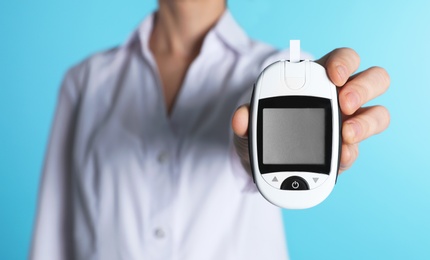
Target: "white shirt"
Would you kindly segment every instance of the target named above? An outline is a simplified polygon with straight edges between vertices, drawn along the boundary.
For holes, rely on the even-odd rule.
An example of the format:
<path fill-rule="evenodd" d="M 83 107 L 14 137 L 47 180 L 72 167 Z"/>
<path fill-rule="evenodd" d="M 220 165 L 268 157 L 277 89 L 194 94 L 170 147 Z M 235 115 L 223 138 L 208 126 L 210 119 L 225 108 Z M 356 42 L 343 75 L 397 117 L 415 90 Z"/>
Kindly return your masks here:
<path fill-rule="evenodd" d="M 31 253 L 31 259 L 49 260 L 74 259 L 131 259 L 226 260 L 287 259 L 286 243 L 280 210 L 268 202 L 257 192 L 250 176 L 242 167 L 233 147 L 230 123 L 232 115 L 244 93 L 249 93 L 256 78 L 264 66 L 279 58 L 280 53 L 269 46 L 249 39 L 227 11 L 214 28 L 207 34 L 200 53 L 189 68 L 171 114 L 167 114 L 157 67 L 148 46 L 149 37 L 153 24 L 153 15 L 147 18 L 123 46 L 94 55 L 71 69 L 66 75 L 62 86 L 45 161 Z"/>

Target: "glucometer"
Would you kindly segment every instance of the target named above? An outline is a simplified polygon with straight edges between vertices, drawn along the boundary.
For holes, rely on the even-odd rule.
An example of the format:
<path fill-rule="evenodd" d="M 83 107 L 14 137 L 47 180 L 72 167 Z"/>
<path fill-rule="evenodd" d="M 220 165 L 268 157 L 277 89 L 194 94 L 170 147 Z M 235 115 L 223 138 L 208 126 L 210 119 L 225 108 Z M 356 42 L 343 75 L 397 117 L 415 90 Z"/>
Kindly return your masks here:
<path fill-rule="evenodd" d="M 336 182 L 339 165 L 340 153 L 341 120 L 336 87 L 328 78 L 325 68 L 317 63 L 309 60 L 300 60 L 300 41 L 290 41 L 290 60 L 278 61 L 268 66 L 262 71 L 255 84 L 251 101 L 249 131 L 249 145 L 250 159 L 254 180 L 261 194 L 270 202 L 280 207 L 292 209 L 302 209 L 312 207 L 322 202 L 331 192 Z"/>

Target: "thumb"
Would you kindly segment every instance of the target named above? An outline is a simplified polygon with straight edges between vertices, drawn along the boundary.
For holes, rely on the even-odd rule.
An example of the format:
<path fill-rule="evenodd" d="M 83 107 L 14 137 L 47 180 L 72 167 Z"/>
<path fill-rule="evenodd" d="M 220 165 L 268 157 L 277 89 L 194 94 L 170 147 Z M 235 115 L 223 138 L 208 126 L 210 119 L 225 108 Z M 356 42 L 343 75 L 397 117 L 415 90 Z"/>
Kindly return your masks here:
<path fill-rule="evenodd" d="M 249 104 L 245 104 L 245 105 L 240 106 L 235 112 L 232 119 L 232 128 L 235 134 L 239 137 L 243 138 L 247 138 L 248 136 L 248 130 L 249 110 Z"/>
<path fill-rule="evenodd" d="M 238 155 L 243 166 L 248 173 L 251 174 L 251 170 L 249 158 L 248 141 L 248 131 L 249 109 L 249 105 L 247 104 L 238 108 L 235 112 L 232 119 L 232 128 L 235 134 L 234 139 L 234 143 L 235 149 Z"/>

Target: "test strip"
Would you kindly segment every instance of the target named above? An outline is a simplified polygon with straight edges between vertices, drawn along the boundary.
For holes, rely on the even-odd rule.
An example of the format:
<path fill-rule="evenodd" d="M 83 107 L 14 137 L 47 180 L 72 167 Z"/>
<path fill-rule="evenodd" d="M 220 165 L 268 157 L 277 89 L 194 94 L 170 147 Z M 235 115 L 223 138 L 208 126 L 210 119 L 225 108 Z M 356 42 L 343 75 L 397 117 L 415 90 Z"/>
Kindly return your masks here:
<path fill-rule="evenodd" d="M 300 40 L 290 40 L 290 62 L 300 62 Z"/>

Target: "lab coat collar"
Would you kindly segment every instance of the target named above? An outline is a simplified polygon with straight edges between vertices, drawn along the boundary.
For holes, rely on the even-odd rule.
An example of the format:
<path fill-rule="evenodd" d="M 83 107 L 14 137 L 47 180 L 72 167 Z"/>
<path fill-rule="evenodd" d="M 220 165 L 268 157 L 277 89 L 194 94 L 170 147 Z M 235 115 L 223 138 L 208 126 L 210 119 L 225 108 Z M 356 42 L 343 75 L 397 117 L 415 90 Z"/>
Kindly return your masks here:
<path fill-rule="evenodd" d="M 226 10 L 223 15 L 213 29 L 215 32 L 225 44 L 235 51 L 239 53 L 245 52 L 248 48 L 251 42 L 250 38 L 247 35 L 244 31 L 238 24 L 228 10 Z"/>
<path fill-rule="evenodd" d="M 210 30 L 207 36 L 212 33 L 216 34 L 221 41 L 227 46 L 238 53 L 242 53 L 247 50 L 251 42 L 250 38 L 247 35 L 234 19 L 230 12 L 226 10 L 214 27 Z M 132 33 L 123 46 L 125 47 L 130 45 L 138 39 L 140 42 L 142 49 L 144 53 L 149 51 L 149 38 L 153 27 L 155 12 L 146 17 L 140 25 L 138 29 Z"/>

